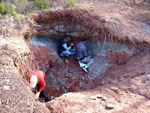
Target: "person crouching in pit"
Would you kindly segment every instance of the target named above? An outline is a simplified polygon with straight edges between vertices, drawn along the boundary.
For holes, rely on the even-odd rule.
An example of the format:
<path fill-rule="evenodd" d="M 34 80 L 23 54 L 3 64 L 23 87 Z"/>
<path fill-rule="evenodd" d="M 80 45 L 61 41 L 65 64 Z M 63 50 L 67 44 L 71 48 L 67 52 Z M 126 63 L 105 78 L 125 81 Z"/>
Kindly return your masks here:
<path fill-rule="evenodd" d="M 37 70 L 35 70 L 31 72 L 27 77 L 27 81 L 29 82 L 30 86 L 31 87 L 33 92 L 36 92 L 37 89 L 37 93 L 35 95 L 36 99 L 40 98 L 38 97 L 42 95 L 43 97 L 44 95 L 45 101 L 46 102 L 50 101 L 45 87 L 46 85 L 46 83 L 44 79 L 46 75 L 45 74 L 43 71 Z"/>

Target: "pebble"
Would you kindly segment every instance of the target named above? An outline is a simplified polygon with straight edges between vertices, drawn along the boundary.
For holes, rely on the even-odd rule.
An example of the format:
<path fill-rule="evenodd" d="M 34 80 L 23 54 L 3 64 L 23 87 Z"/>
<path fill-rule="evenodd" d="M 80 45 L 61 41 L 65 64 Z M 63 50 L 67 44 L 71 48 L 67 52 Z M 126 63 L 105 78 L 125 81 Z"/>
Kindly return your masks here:
<path fill-rule="evenodd" d="M 5 79 L 6 82 L 9 82 L 11 80 Z"/>
<path fill-rule="evenodd" d="M 95 95 L 97 98 L 103 98 L 104 97 L 103 94 L 99 94 Z"/>
<path fill-rule="evenodd" d="M 107 99 L 108 98 L 104 96 L 104 98 L 103 96 L 101 100 L 106 101 Z"/>
<path fill-rule="evenodd" d="M 89 97 L 93 100 L 97 100 L 95 99 L 101 98 L 101 100 L 106 101 L 107 100 L 107 96 L 106 98 L 103 94 L 98 94 L 94 96 Z"/>
<path fill-rule="evenodd" d="M 98 98 L 96 96 L 92 96 L 90 97 L 92 100 L 96 100 Z"/>
<path fill-rule="evenodd" d="M 4 90 L 9 90 L 11 88 L 8 86 L 4 86 Z"/>
<path fill-rule="evenodd" d="M 0 107 L 2 107 L 2 102 L 0 100 Z"/>
<path fill-rule="evenodd" d="M 110 87 L 111 90 L 118 91 L 118 88 L 114 87 Z"/>
<path fill-rule="evenodd" d="M 5 82 L 9 82 L 11 80 L 5 79 Z"/>
<path fill-rule="evenodd" d="M 106 106 L 107 109 L 114 109 L 114 105 L 109 103 L 107 103 Z"/>
<path fill-rule="evenodd" d="M 146 75 L 146 76 L 150 78 L 150 74 Z"/>

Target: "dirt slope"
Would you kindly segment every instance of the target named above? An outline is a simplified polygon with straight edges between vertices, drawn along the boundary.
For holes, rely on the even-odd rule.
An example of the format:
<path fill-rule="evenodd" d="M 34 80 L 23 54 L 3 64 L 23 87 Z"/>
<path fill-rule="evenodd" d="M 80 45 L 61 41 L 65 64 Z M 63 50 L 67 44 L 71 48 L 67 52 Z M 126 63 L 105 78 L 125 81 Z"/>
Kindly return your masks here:
<path fill-rule="evenodd" d="M 24 39 L 22 29 L 25 33 L 26 31 L 26 30 L 30 29 L 28 23 L 20 24 L 15 24 L 15 22 L 14 21 L 7 18 L 3 19 L 0 19 L 1 27 L 0 32 L 1 30 L 0 39 L 0 57 L 1 55 L 0 62 L 0 80 L 1 78 L 0 85 L 0 112 L 3 113 L 34 113 L 32 112 L 39 113 L 47 113 L 51 112 L 45 107 L 45 105 L 35 101 L 34 95 L 33 94 L 28 86 L 28 84 L 24 78 L 24 76 L 19 70 L 19 62 L 23 63 L 27 63 L 23 61 L 26 61 L 30 54 L 30 51 Z M 9 30 L 7 32 L 7 29 L 2 29 L 5 28 L 6 22 L 9 26 Z M 25 64 L 26 66 L 27 68 L 27 64 Z M 22 28 L 20 27 L 25 26 Z M 4 26 L 2 25 L 3 23 L 4 25 Z M 14 33 L 18 32 L 17 33 L 17 34 Z"/>

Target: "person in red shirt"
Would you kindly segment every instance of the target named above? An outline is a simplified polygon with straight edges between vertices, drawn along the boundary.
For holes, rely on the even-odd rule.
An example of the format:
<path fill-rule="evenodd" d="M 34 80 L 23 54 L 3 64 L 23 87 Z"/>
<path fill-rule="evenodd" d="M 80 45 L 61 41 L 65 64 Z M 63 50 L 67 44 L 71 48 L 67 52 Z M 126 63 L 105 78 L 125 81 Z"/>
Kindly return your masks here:
<path fill-rule="evenodd" d="M 45 102 L 48 102 L 49 100 L 49 98 L 47 92 L 45 88 L 46 84 L 44 79 L 46 75 L 45 74 L 43 71 L 37 70 L 35 70 L 31 72 L 27 77 L 27 81 L 29 82 L 30 86 L 32 89 L 32 91 L 35 91 L 37 88 L 38 91 L 35 95 L 36 98 L 39 98 L 40 95 L 43 95 L 45 99 Z"/>

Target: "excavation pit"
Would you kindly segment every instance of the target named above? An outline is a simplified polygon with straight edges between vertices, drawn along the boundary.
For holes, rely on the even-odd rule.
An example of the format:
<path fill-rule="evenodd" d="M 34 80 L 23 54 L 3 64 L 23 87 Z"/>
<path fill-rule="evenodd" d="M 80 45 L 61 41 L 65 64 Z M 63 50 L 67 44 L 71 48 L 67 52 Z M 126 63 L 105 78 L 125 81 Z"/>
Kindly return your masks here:
<path fill-rule="evenodd" d="M 148 48 L 148 42 L 145 41 L 147 37 L 143 38 L 136 37 L 135 34 L 130 36 L 130 33 L 127 33 L 123 30 L 114 26 L 111 22 L 117 21 L 110 18 L 101 18 L 101 15 L 97 15 L 89 10 L 75 9 L 67 9 L 65 10 L 57 10 L 51 11 L 47 10 L 40 12 L 32 17 L 34 21 L 32 26 L 34 26 L 34 31 L 28 34 L 32 35 L 29 40 L 30 49 L 34 57 L 35 62 L 33 64 L 34 69 L 39 69 L 45 72 L 47 76 L 46 79 L 47 86 L 46 87 L 50 98 L 52 99 L 61 95 L 68 92 L 73 92 L 86 90 L 90 88 L 88 84 L 94 82 L 99 78 L 103 78 L 103 77 L 107 71 L 117 65 L 123 65 L 127 63 L 133 56 L 143 51 L 147 52 Z M 87 37 L 88 41 L 87 46 L 96 56 L 94 58 L 94 64 L 90 68 L 90 73 L 86 73 L 80 68 L 78 63 L 74 56 L 68 58 L 69 63 L 65 63 L 59 56 L 57 52 L 58 48 L 59 41 L 67 35 L 70 35 L 75 42 L 82 37 Z M 142 29 L 143 25 L 142 23 L 139 29 Z M 98 84 L 93 87 L 96 87 L 99 83 Z"/>
<path fill-rule="evenodd" d="M 46 88 L 50 97 L 52 99 L 61 95 L 68 92 L 74 92 L 83 90 L 88 89 L 86 86 L 88 83 L 93 81 L 97 79 L 98 78 L 102 77 L 107 70 L 114 65 L 121 65 L 126 64 L 129 59 L 139 51 L 136 47 L 127 46 L 127 45 L 109 41 L 103 40 L 105 41 L 101 41 L 96 38 L 88 38 L 87 42 L 87 46 L 92 53 L 96 55 L 93 59 L 94 59 L 94 63 L 90 68 L 90 73 L 85 73 L 80 67 L 77 61 L 74 56 L 70 57 L 67 58 L 69 62 L 65 63 L 63 59 L 60 58 L 57 52 L 59 43 L 62 38 L 60 38 L 52 36 L 37 35 L 33 35 L 29 40 L 31 50 L 35 57 L 36 65 L 38 65 L 37 68 L 45 72 L 46 72 L 46 84 L 47 84 Z M 73 37 L 72 38 L 75 42 L 76 40 L 77 39 Z"/>

